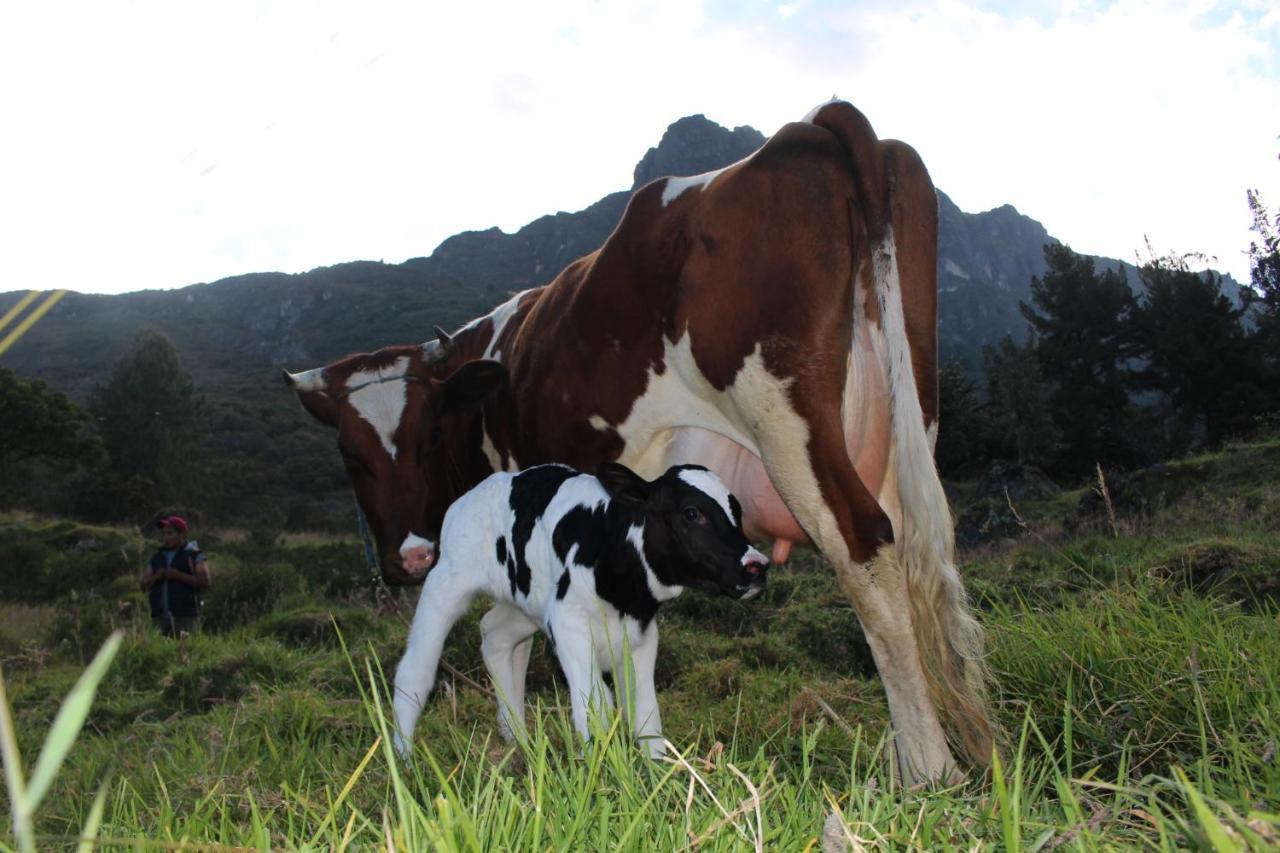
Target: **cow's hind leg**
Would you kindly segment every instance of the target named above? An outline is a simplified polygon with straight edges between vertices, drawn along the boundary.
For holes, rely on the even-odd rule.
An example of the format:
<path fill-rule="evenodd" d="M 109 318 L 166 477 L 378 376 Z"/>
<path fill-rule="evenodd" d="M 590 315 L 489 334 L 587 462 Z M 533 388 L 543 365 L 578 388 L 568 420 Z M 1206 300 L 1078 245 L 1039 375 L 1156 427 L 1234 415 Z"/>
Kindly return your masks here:
<path fill-rule="evenodd" d="M 533 635 L 538 631 L 538 625 L 518 608 L 506 603 L 499 602 L 481 619 L 482 653 L 497 696 L 500 730 L 505 740 L 522 739 L 525 734 L 525 682 Z"/>
<path fill-rule="evenodd" d="M 394 738 L 396 750 L 403 758 L 409 755 L 412 735 L 423 706 L 433 687 L 445 641 L 452 627 L 463 614 L 479 590 L 451 562 L 441 562 L 428 576 L 423 586 L 404 656 L 397 667 L 393 704 L 396 727 Z"/>
<path fill-rule="evenodd" d="M 894 555 L 892 524 L 850 463 L 840 411 L 840 388 L 821 383 L 822 369 L 801 372 L 785 381 L 770 373 L 758 354 L 746 362 L 732 389 L 732 396 L 755 434 L 766 472 L 802 527 L 829 560 L 862 625 L 884 685 L 895 732 L 895 745 L 902 777 L 907 782 L 949 780 L 955 773 L 955 763 L 930 694 L 914 632 L 905 578 Z M 844 365 L 831 365 L 827 375 L 844 375 Z"/>

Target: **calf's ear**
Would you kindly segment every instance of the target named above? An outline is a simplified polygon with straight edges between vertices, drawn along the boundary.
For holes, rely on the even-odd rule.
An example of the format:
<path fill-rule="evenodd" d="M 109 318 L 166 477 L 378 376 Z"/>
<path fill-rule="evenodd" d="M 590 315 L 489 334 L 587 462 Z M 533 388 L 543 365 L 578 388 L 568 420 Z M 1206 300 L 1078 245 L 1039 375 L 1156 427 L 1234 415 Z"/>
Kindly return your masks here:
<path fill-rule="evenodd" d="M 475 360 L 462 365 L 443 382 L 443 400 L 441 412 L 445 414 L 456 414 L 480 404 L 491 393 L 507 381 L 508 375 L 507 369 L 499 362 L 491 360 Z"/>
<path fill-rule="evenodd" d="M 650 484 L 625 466 L 612 462 L 603 462 L 598 467 L 595 475 L 611 498 L 627 505 L 635 506 L 642 505 L 648 498 Z"/>

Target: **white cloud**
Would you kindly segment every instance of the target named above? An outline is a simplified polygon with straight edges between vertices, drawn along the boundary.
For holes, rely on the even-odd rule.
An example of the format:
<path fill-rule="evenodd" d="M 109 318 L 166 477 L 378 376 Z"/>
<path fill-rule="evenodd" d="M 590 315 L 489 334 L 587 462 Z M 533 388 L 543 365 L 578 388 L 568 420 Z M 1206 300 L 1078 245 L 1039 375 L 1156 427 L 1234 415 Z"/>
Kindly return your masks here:
<path fill-rule="evenodd" d="M 0 21 L 0 75 L 28 83 L 0 90 L 8 131 L 0 140 L 0 262 L 11 277 L 2 289 L 63 286 L 104 291 L 173 286 L 261 269 L 299 270 L 361 257 L 394 261 L 429 253 L 441 239 L 464 228 L 516 228 L 542 213 L 584 207 L 607 192 L 629 186 L 632 165 L 675 118 L 699 111 L 726 125 L 751 124 L 768 134 L 836 92 L 863 108 L 881 134 L 907 139 L 922 152 L 939 186 L 970 211 L 1011 202 L 1081 250 L 1130 257 L 1147 233 L 1158 247 L 1208 251 L 1239 275 L 1248 238 L 1244 188 L 1258 186 L 1273 205 L 1280 202 L 1275 116 L 1280 114 L 1280 13 L 1256 2 L 1225 11 L 1206 3 L 1036 4 L 1034 14 L 960 2 L 830 5 L 808 2 L 727 7 L 663 0 L 624 3 L 557 0 L 538 4 L 219 4 L 213 8 L 165 3 L 10 6 Z"/>

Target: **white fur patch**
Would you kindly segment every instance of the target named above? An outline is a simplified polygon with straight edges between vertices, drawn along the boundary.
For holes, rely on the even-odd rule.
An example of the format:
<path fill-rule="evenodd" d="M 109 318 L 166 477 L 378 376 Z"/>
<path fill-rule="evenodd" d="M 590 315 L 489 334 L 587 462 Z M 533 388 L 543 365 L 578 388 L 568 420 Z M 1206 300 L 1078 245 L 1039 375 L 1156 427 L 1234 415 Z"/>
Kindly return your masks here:
<path fill-rule="evenodd" d="M 503 355 L 498 346 L 498 338 L 513 316 L 520 307 L 520 302 L 528 291 L 520 291 L 484 316 L 479 316 L 457 331 L 461 333 L 475 328 L 486 320 L 493 320 L 493 337 L 489 339 L 489 346 L 485 346 L 483 358 L 502 361 L 499 356 Z"/>
<path fill-rule="evenodd" d="M 588 423 L 595 429 L 602 432 L 611 429 L 608 423 L 601 415 L 593 415 L 588 419 Z"/>
<path fill-rule="evenodd" d="M 353 390 L 349 393 L 348 400 L 359 416 L 371 426 L 393 461 L 398 456 L 393 437 L 400 424 L 406 401 L 406 387 L 402 378 L 406 372 L 409 360 L 407 356 L 398 358 L 392 365 L 380 369 L 353 373 L 347 380 L 346 387 Z"/>
<path fill-rule="evenodd" d="M 693 188 L 701 188 L 707 186 L 719 175 L 725 170 L 721 169 L 690 177 L 676 177 L 668 178 L 662 194 L 662 203 L 664 208 L 672 201 L 676 199 L 686 191 Z"/>
<path fill-rule="evenodd" d="M 418 548 L 426 548 L 429 552 L 434 553 L 436 548 L 435 543 L 429 540 L 410 532 L 400 546 L 399 551 L 402 557 L 411 551 Z"/>
<path fill-rule="evenodd" d="M 770 373 L 764 363 L 760 346 L 746 359 L 734 382 L 726 392 L 746 420 L 746 426 L 760 439 L 759 454 L 774 487 L 805 530 L 830 558 L 848 552 L 834 515 L 824 500 L 807 451 L 810 433 L 808 424 L 791 404 L 789 390 L 794 380 L 780 378 Z"/>
<path fill-rule="evenodd" d="M 666 369 L 660 374 L 650 368 L 644 393 L 634 401 L 626 419 L 614 428 L 626 445 L 618 461 L 649 479 L 659 476 L 668 469 L 667 452 L 676 431 L 683 427 L 696 427 L 724 436 L 758 455 L 754 439 L 739 419 L 725 412 L 736 414 L 734 405 L 727 392 L 718 392 L 700 372 L 693 357 L 691 336 L 687 332 L 675 345 L 665 340 L 663 359 Z"/>
<path fill-rule="evenodd" d="M 519 466 L 509 453 L 505 456 L 499 452 L 488 433 L 485 425 L 482 420 L 482 440 L 481 449 L 494 472 L 507 471 L 514 472 L 519 470 Z"/>
<path fill-rule="evenodd" d="M 654 598 L 659 603 L 670 600 L 681 594 L 683 587 L 676 585 L 669 586 L 664 584 L 659 580 L 646 560 L 643 532 L 643 526 L 631 525 L 627 533 L 627 540 L 636 550 L 645 571 L 647 587 Z"/>
<path fill-rule="evenodd" d="M 327 390 L 327 378 L 325 374 L 325 368 L 317 368 L 294 374 L 289 374 L 291 383 L 296 390 L 302 392 L 321 392 Z"/>
<path fill-rule="evenodd" d="M 431 364 L 442 359 L 446 356 L 444 349 L 439 340 L 433 339 L 422 343 L 421 348 L 423 355 L 424 363 Z"/>
<path fill-rule="evenodd" d="M 729 500 L 729 492 L 719 478 L 709 471 L 693 469 L 687 469 L 679 472 L 678 476 L 680 480 L 705 494 L 717 503 L 724 512 L 731 525 L 736 525 Z"/>
<path fill-rule="evenodd" d="M 754 563 L 768 563 L 769 561 L 765 555 L 753 547 L 749 547 L 740 560 L 740 564 L 744 566 Z"/>

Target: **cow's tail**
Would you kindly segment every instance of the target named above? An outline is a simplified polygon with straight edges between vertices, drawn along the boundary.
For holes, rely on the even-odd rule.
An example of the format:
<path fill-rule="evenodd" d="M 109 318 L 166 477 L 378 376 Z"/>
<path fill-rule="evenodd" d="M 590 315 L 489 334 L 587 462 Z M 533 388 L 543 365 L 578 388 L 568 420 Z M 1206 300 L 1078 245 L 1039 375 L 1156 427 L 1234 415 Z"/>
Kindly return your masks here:
<path fill-rule="evenodd" d="M 864 237 L 871 252 L 876 301 L 883 335 L 875 349 L 886 371 L 890 396 L 891 474 L 896 482 L 901 517 L 896 520 L 896 555 L 905 574 L 915 636 L 928 686 L 958 747 L 966 753 L 973 764 L 984 767 L 991 761 L 994 731 L 986 697 L 989 675 L 985 665 L 983 629 L 970 613 L 967 596 L 954 563 L 954 540 L 950 511 L 934 461 L 932 444 L 926 432 L 907 334 L 893 226 L 895 169 L 887 169 L 883 150 L 866 118 L 848 103 L 835 102 L 816 109 L 808 119 L 834 133 L 849 155 L 867 231 L 851 237 L 860 243 Z M 936 231 L 927 235 L 936 242 Z"/>
<path fill-rule="evenodd" d="M 906 333 L 893 229 L 889 227 L 880 243 L 873 248 L 873 271 L 880 304 L 890 402 L 892 447 L 890 455 L 901 514 L 897 535 L 897 556 L 904 571 L 916 639 L 930 691 L 949 723 L 954 738 L 976 766 L 985 766 L 991 761 L 993 730 L 986 696 L 989 677 L 984 660 L 983 629 L 971 614 L 966 593 L 954 563 L 954 545 L 952 519 L 924 425 Z"/>

